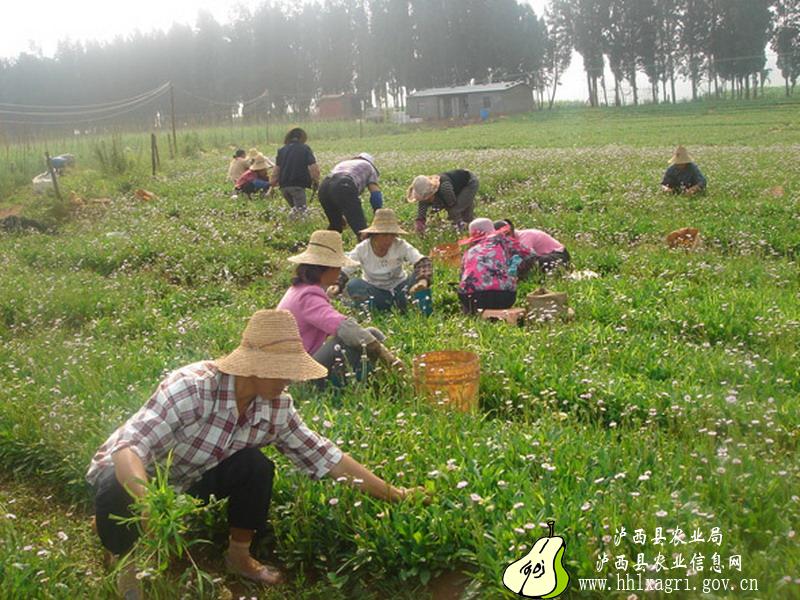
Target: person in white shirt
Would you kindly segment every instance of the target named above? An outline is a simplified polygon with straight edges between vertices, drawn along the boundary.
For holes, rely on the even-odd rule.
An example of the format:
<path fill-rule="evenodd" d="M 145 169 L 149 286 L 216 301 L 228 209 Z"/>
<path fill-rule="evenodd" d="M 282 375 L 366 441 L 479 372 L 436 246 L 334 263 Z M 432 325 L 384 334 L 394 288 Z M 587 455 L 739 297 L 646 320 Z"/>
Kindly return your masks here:
<path fill-rule="evenodd" d="M 398 237 L 407 233 L 400 226 L 394 210 L 381 208 L 376 211 L 372 225 L 359 233 L 368 236 L 346 255 L 352 260 L 358 262 L 357 266 L 343 268 L 338 282 L 328 288 L 327 293 L 331 298 L 344 291 L 356 306 L 378 311 L 396 308 L 402 311 L 406 309 L 409 295 L 431 286 L 432 268 L 430 259 L 422 254 L 409 243 Z M 363 278 L 350 278 L 359 268 L 362 272 Z M 409 274 L 403 268 L 407 265 L 413 265 L 413 269 Z"/>

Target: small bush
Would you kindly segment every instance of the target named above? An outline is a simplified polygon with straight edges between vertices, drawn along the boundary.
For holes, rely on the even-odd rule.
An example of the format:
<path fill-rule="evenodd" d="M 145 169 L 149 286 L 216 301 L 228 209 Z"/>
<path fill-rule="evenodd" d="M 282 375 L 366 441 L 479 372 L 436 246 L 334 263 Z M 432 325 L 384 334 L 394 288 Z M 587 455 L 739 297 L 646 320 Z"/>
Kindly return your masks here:
<path fill-rule="evenodd" d="M 104 139 L 92 145 L 92 151 L 94 156 L 98 162 L 101 170 L 106 175 L 123 175 L 133 167 L 133 161 L 126 154 L 120 136 L 113 136 L 108 144 Z"/>

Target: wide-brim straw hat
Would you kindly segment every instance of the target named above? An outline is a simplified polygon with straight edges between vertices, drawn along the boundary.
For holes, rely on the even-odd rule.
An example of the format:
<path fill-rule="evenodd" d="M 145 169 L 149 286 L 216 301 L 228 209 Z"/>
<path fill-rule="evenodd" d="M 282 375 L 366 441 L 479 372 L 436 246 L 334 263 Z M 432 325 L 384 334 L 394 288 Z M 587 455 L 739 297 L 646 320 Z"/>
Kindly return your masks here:
<path fill-rule="evenodd" d="M 684 146 L 678 146 L 675 150 L 673 155 L 669 162 L 669 165 L 681 164 L 685 164 L 692 163 L 693 161 L 687 150 Z"/>
<path fill-rule="evenodd" d="M 256 159 L 261 153 L 256 149 L 258 148 L 252 147 L 254 148 L 250 148 L 247 154 L 247 157 L 252 160 Z"/>
<path fill-rule="evenodd" d="M 332 267 L 354 267 L 360 264 L 344 255 L 342 238 L 340 232 L 329 230 L 319 230 L 313 232 L 307 247 L 303 253 L 287 258 L 291 262 L 297 264 L 305 264 Z"/>
<path fill-rule="evenodd" d="M 372 223 L 369 227 L 360 231 L 360 233 L 373 234 L 388 234 L 403 235 L 409 233 L 402 229 L 395 212 L 391 209 L 387 208 L 381 208 L 375 212 Z"/>
<path fill-rule="evenodd" d="M 266 169 L 271 166 L 269 161 L 262 155 L 258 155 L 254 160 L 249 169 L 255 171 Z"/>
<path fill-rule="evenodd" d="M 322 378 L 327 375 L 327 368 L 317 362 L 304 349 L 296 322 L 292 314 L 286 310 L 259 310 L 251 317 L 243 333 L 239 346 L 232 353 L 213 361 L 219 370 L 230 375 L 268 379 L 286 379 L 296 381 L 302 381 Z"/>
<path fill-rule="evenodd" d="M 414 203 L 425 199 L 433 195 L 439 189 L 440 181 L 440 176 L 435 176 L 417 175 L 408 190 L 406 198 L 407 202 Z"/>

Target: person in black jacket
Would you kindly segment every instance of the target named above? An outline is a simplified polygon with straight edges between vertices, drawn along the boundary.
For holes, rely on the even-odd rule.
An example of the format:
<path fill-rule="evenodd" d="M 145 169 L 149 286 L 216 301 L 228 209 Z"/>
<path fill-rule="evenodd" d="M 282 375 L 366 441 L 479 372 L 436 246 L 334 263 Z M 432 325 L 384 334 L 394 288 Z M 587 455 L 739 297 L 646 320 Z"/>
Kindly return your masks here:
<path fill-rule="evenodd" d="M 430 207 L 435 211 L 446 209 L 448 217 L 462 232 L 474 218 L 474 202 L 479 184 L 477 176 L 470 171 L 463 169 L 456 169 L 433 176 L 418 175 L 413 181 L 407 192 L 407 202 L 418 202 L 418 210 L 415 226 L 416 231 L 421 234 L 425 232 L 427 212 Z"/>
<path fill-rule="evenodd" d="M 320 178 L 320 170 L 312 150 L 307 144 L 307 134 L 302 128 L 293 128 L 286 134 L 283 147 L 278 150 L 276 164 L 271 174 L 270 183 L 273 187 L 278 186 L 292 210 L 291 215 L 295 217 L 304 215 L 307 209 L 306 194 L 306 188 L 317 188 Z"/>

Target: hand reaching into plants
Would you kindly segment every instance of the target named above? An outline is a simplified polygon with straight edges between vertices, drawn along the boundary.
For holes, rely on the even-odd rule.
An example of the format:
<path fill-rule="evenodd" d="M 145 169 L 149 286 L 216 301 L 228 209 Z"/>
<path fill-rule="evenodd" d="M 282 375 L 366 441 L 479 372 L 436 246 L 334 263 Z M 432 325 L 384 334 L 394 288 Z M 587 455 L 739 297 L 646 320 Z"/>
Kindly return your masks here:
<path fill-rule="evenodd" d="M 328 297 L 332 299 L 338 296 L 341 292 L 341 288 L 336 284 L 333 285 L 329 286 L 328 286 L 326 290 L 326 294 Z"/>
<path fill-rule="evenodd" d="M 396 502 L 403 501 L 407 499 L 412 499 L 417 497 L 422 498 L 422 500 L 425 505 L 429 505 L 432 499 L 429 491 L 422 486 L 408 488 L 404 487 L 397 488 L 399 495 L 393 500 Z"/>
<path fill-rule="evenodd" d="M 382 362 L 395 372 L 401 375 L 405 375 L 406 369 L 402 361 L 386 348 L 383 344 L 376 340 L 366 346 L 367 355 L 373 360 L 378 360 Z"/>
<path fill-rule="evenodd" d="M 397 487 L 385 481 L 376 475 L 372 471 L 355 460 L 350 455 L 343 453 L 341 461 L 330 470 L 328 475 L 333 478 L 345 477 L 350 485 L 359 489 L 378 499 L 393 502 L 397 502 L 419 494 L 426 494 L 426 489 L 419 487 L 408 488 L 402 487 Z"/>

